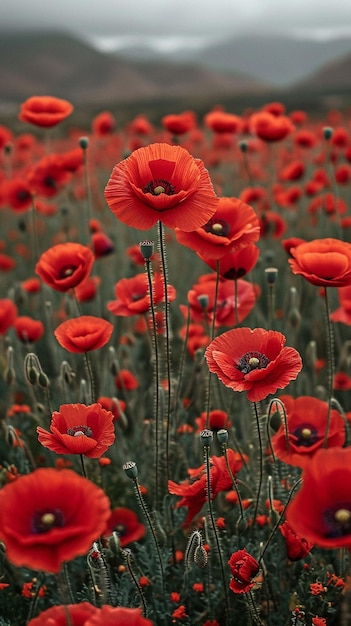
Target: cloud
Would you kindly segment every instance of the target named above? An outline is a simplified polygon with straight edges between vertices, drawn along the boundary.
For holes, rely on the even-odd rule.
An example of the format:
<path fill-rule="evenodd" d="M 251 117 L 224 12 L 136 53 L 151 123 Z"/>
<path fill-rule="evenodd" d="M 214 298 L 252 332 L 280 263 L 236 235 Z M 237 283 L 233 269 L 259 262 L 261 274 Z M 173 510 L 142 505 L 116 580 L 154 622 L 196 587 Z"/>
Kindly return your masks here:
<path fill-rule="evenodd" d="M 226 37 L 247 32 L 268 33 L 282 33 L 296 30 L 316 31 L 338 29 L 351 22 L 351 4 L 349 0 L 340 0 L 332 6 L 329 0 L 296 0 L 293 4 L 277 0 L 246 0 L 240 3 L 235 3 L 231 0 L 216 0 L 206 3 L 206 11 L 204 7 L 204 0 L 130 0 L 82 0 L 63 0 L 53 3 L 42 0 L 11 0 L 2 7 L 1 27 L 9 29 L 39 29 L 48 28 L 73 32 L 88 38 L 92 36 L 103 37 L 137 36 L 145 39 L 173 37 L 183 38 L 202 37 Z"/>

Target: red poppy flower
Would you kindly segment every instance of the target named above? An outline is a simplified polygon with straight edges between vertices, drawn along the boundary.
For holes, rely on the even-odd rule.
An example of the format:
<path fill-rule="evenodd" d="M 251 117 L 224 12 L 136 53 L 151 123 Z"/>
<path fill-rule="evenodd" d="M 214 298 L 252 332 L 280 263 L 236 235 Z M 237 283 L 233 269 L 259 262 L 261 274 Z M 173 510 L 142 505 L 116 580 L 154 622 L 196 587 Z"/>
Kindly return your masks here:
<path fill-rule="evenodd" d="M 114 251 L 114 244 L 112 240 L 108 236 L 106 233 L 100 231 L 92 234 L 91 239 L 92 247 L 94 254 L 95 258 L 99 259 L 106 256 L 110 254 Z"/>
<path fill-rule="evenodd" d="M 107 303 L 107 309 L 115 315 L 128 316 L 149 312 L 150 306 L 150 299 L 148 279 L 145 273 L 141 273 L 133 277 L 122 279 L 115 284 L 115 293 L 117 300 Z M 152 280 L 153 285 L 152 289 L 153 303 L 157 304 L 164 301 L 164 290 L 163 279 L 160 273 L 155 273 Z M 173 301 L 176 297 L 176 290 L 170 285 L 168 285 L 168 297 L 169 301 Z"/>
<path fill-rule="evenodd" d="M 22 290 L 29 294 L 35 294 L 40 292 L 41 286 L 40 280 L 34 277 L 33 278 L 29 278 L 21 282 L 20 285 Z"/>
<path fill-rule="evenodd" d="M 204 123 L 206 127 L 210 129 L 215 133 L 221 134 L 225 133 L 232 134 L 238 132 L 241 127 L 242 122 L 240 117 L 230 113 L 220 110 L 214 110 L 206 114 L 204 118 Z"/>
<path fill-rule="evenodd" d="M 80 317 L 67 320 L 59 325 L 54 332 L 55 337 L 61 346 L 70 352 L 78 353 L 82 353 L 98 349 L 104 346 L 109 340 L 113 331 L 113 325 L 102 318 L 86 315 Z"/>
<path fill-rule="evenodd" d="M 290 527 L 286 521 L 278 527 L 285 540 L 287 552 L 287 556 L 290 561 L 296 561 L 304 558 L 310 552 L 313 547 L 313 545 L 305 539 L 298 536 Z"/>
<path fill-rule="evenodd" d="M 310 148 L 314 147 L 317 141 L 317 137 L 313 131 L 306 129 L 299 129 L 294 135 L 293 142 L 298 146 L 302 148 Z"/>
<path fill-rule="evenodd" d="M 115 438 L 113 419 L 112 413 L 103 409 L 99 402 L 91 405 L 79 404 L 69 404 L 61 405 L 58 412 L 53 412 L 50 427 L 51 434 L 39 426 L 37 427 L 38 439 L 42 445 L 58 454 L 82 454 L 91 458 L 100 458 L 114 442 Z"/>
<path fill-rule="evenodd" d="M 155 143 L 137 150 L 126 159 L 115 166 L 105 189 L 105 198 L 112 212 L 123 222 L 130 226 L 144 230 L 151 228 L 159 220 L 169 227 L 174 228 L 178 227 L 186 231 L 197 229 L 210 219 L 217 207 L 218 202 L 208 173 L 200 159 L 193 158 L 185 148 L 160 143 Z"/>
<path fill-rule="evenodd" d="M 205 355 L 210 371 L 216 374 L 223 384 L 235 391 L 247 391 L 247 396 L 250 401 L 256 402 L 264 399 L 270 394 L 274 394 L 277 390 L 285 387 L 296 378 L 302 367 L 302 361 L 300 355 L 294 348 L 284 347 L 286 339 L 283 334 L 275 331 L 268 331 L 261 328 L 238 328 L 226 332 L 214 339 L 206 350 Z"/>
<path fill-rule="evenodd" d="M 349 285 L 351 281 L 351 244 L 337 239 L 329 238 L 323 239 L 316 239 L 310 242 L 305 242 L 290 250 L 292 257 L 289 261 L 293 273 L 301 275 L 314 285 L 326 287 L 341 287 Z"/>
<path fill-rule="evenodd" d="M 58 470 L 51 468 L 40 468 L 30 474 L 22 476 L 15 481 L 6 485 L 0 490 L 0 536 L 6 547 L 7 556 L 10 562 L 18 566 L 58 573 L 63 563 L 88 552 L 92 544 L 103 531 L 110 513 L 109 501 L 103 491 L 91 482 L 68 469 Z"/>
<path fill-rule="evenodd" d="M 229 249 L 233 251 L 259 239 L 260 231 L 259 220 L 254 210 L 238 198 L 220 197 L 216 212 L 206 224 L 197 230 L 189 232 L 184 232 L 178 229 L 175 232 L 178 242 L 191 248 L 201 255 L 211 258 L 217 259 L 222 257 Z"/>
<path fill-rule="evenodd" d="M 206 501 L 207 494 L 206 483 L 206 476 L 203 464 L 198 469 L 188 470 L 192 480 L 187 480 L 182 483 L 178 484 L 170 480 L 168 482 L 168 489 L 171 494 L 182 496 L 181 500 L 177 503 L 176 508 L 183 507 L 189 508 L 184 525 L 189 525 L 196 514 L 200 512 Z M 214 455 L 211 459 L 210 477 L 211 483 L 211 499 L 214 499 L 222 491 L 228 491 L 232 486 L 232 482 L 226 465 L 225 456 L 218 457 Z M 234 476 L 241 468 L 243 463 L 242 458 L 239 454 L 228 448 L 227 455 L 229 464 Z"/>
<path fill-rule="evenodd" d="M 65 171 L 72 172 L 76 172 L 83 164 L 83 152 L 81 148 L 75 148 L 71 150 L 61 154 L 57 155 L 61 168 Z"/>
<path fill-rule="evenodd" d="M 55 197 L 68 182 L 71 178 L 71 173 L 63 168 L 60 157 L 54 154 L 43 157 L 30 171 L 27 177 L 27 181 L 30 189 L 33 194 L 47 198 Z"/>
<path fill-rule="evenodd" d="M 24 343 L 33 343 L 37 341 L 41 338 L 44 333 L 44 327 L 43 323 L 39 320 L 35 320 L 28 316 L 20 316 L 15 319 L 14 324 L 13 323 L 16 333 L 17 337 Z"/>
<path fill-rule="evenodd" d="M 138 541 L 144 537 L 146 530 L 144 524 L 140 523 L 136 514 L 130 509 L 123 507 L 118 507 L 113 509 L 105 530 L 104 535 L 110 535 L 115 531 L 118 535 L 122 549 L 123 548 L 133 542 Z"/>
<path fill-rule="evenodd" d="M 94 259 L 94 255 L 88 247 L 77 243 L 67 242 L 53 246 L 43 253 L 35 267 L 35 271 L 45 283 L 54 289 L 61 292 L 66 292 L 80 284 L 89 275 L 93 265 Z"/>
<path fill-rule="evenodd" d="M 228 562 L 233 577 L 231 580 L 229 586 L 234 593 L 246 593 L 252 589 L 255 584 L 254 579 L 258 574 L 260 566 L 256 559 L 246 551 L 246 549 L 236 551 L 232 554 Z"/>
<path fill-rule="evenodd" d="M 318 546 L 329 549 L 344 547 L 351 548 L 351 448 L 335 448 L 325 449 L 321 448 L 311 459 L 303 474 L 303 482 L 302 487 L 289 504 L 286 511 L 286 519 L 293 530 L 299 535 Z"/>
<path fill-rule="evenodd" d="M 16 212 L 20 212 L 27 211 L 31 207 L 32 201 L 32 196 L 29 185 L 24 179 L 20 178 L 14 178 L 10 180 L 4 181 L 3 185 L 2 190 L 4 194 L 4 198 L 8 205 Z"/>
<path fill-rule="evenodd" d="M 8 255 L 4 253 L 0 253 L 0 270 L 3 271 L 9 271 L 15 268 L 16 267 L 16 263 L 14 259 Z"/>
<path fill-rule="evenodd" d="M 283 181 L 293 181 L 301 179 L 304 175 L 305 171 L 305 165 L 303 161 L 297 160 L 292 161 L 281 170 L 279 174 L 279 179 Z"/>
<path fill-rule="evenodd" d="M 186 133 L 193 129 L 196 123 L 196 119 L 193 113 L 188 111 L 186 111 L 180 114 L 170 114 L 163 117 L 161 121 L 165 129 L 169 132 L 174 135 L 181 135 Z"/>
<path fill-rule="evenodd" d="M 126 407 L 126 403 L 122 400 L 120 400 L 114 397 L 112 398 L 104 396 L 99 396 L 97 402 L 101 404 L 104 409 L 111 412 L 113 416 L 113 421 L 117 421 L 121 417 L 121 413 L 125 411 Z"/>
<path fill-rule="evenodd" d="M 150 620 L 142 616 L 141 609 L 137 608 L 114 607 L 106 605 L 104 605 L 99 609 L 85 622 L 84 626 L 115 626 L 119 624 L 127 626 L 153 626 L 153 622 Z"/>
<path fill-rule="evenodd" d="M 237 287 L 236 302 L 235 298 L 234 283 L 230 280 L 224 280 L 219 283 L 216 310 L 216 318 L 215 322 L 216 326 L 232 326 L 246 318 L 256 303 L 257 297 L 257 290 L 252 284 L 242 279 L 237 279 Z M 190 307 L 191 319 L 196 322 L 206 321 L 212 324 L 215 299 L 215 293 L 216 289 L 215 280 L 215 275 L 207 275 L 208 279 L 203 281 L 199 280 L 188 293 L 187 296 Z M 187 314 L 187 307 L 181 305 L 179 306 L 185 317 Z"/>
<path fill-rule="evenodd" d="M 219 260 L 219 272 L 221 277 L 230 280 L 236 280 L 241 278 L 251 271 L 255 266 L 260 254 L 259 248 L 254 244 L 250 243 L 237 250 L 228 250 Z M 200 258 L 209 265 L 212 269 L 217 270 L 217 261 L 205 254 L 199 254 Z"/>
<path fill-rule="evenodd" d="M 17 316 L 17 308 L 13 301 L 9 298 L 2 298 L 0 301 L 0 335 L 5 335 L 9 329 L 14 323 Z"/>
<path fill-rule="evenodd" d="M 284 232 L 286 231 L 287 227 L 286 221 L 284 219 L 281 215 L 273 211 L 268 210 L 263 212 L 260 217 L 260 229 L 261 237 L 271 236 L 275 239 L 280 239 Z"/>
<path fill-rule="evenodd" d="M 296 247 L 302 243 L 305 243 L 305 240 L 301 238 L 296 237 L 292 237 L 281 241 L 281 243 L 286 252 L 290 255 L 290 251 L 292 248 Z"/>
<path fill-rule="evenodd" d="M 253 133 L 263 141 L 270 142 L 280 141 L 287 137 L 294 129 L 294 127 L 289 117 L 282 115 L 276 116 L 266 111 L 260 111 L 260 112 L 253 114 L 250 119 L 250 126 Z"/>
<path fill-rule="evenodd" d="M 50 96 L 32 96 L 23 103 L 21 105 L 19 117 L 20 121 L 28 122 L 37 126 L 49 128 L 58 124 L 69 116 L 73 110 L 73 105 L 66 100 Z"/>
<path fill-rule="evenodd" d="M 87 302 L 93 300 L 95 297 L 99 286 L 101 282 L 101 278 L 98 276 L 92 276 L 85 279 L 78 285 L 74 289 L 74 294 L 78 302 Z"/>
<path fill-rule="evenodd" d="M 227 429 L 231 427 L 231 423 L 226 412 L 218 409 L 214 409 L 209 412 L 209 426 L 210 430 L 215 431 L 222 429 Z M 200 417 L 194 419 L 197 426 L 197 430 L 196 433 L 198 434 L 206 428 L 207 411 L 201 413 Z"/>
<path fill-rule="evenodd" d="M 304 468 L 319 448 L 326 447 L 324 443 L 328 412 L 328 403 L 319 399 L 309 396 L 302 396 L 295 399 L 291 396 L 284 395 L 279 398 L 284 403 L 287 416 L 287 433 L 283 423 L 272 439 L 273 449 L 277 457 L 288 464 Z M 343 446 L 345 441 L 345 430 L 343 418 L 336 409 L 331 409 L 330 414 L 330 419 L 328 431 L 327 447 Z"/>
<path fill-rule="evenodd" d="M 92 131 L 95 136 L 99 137 L 103 137 L 111 134 L 114 130 L 116 125 L 116 121 L 114 117 L 111 112 L 107 111 L 103 111 L 95 116 L 92 121 Z"/>
<path fill-rule="evenodd" d="M 76 605 L 58 605 L 52 606 L 48 609 L 40 613 L 37 617 L 30 620 L 27 626 L 54 626 L 67 626 L 67 616 L 68 614 L 71 626 L 84 626 L 87 619 L 95 613 L 98 609 L 88 602 L 82 602 Z"/>
<path fill-rule="evenodd" d="M 121 369 L 118 373 L 115 378 L 115 384 L 118 389 L 122 390 L 131 391 L 139 387 L 139 383 L 137 379 L 130 370 L 125 369 Z"/>

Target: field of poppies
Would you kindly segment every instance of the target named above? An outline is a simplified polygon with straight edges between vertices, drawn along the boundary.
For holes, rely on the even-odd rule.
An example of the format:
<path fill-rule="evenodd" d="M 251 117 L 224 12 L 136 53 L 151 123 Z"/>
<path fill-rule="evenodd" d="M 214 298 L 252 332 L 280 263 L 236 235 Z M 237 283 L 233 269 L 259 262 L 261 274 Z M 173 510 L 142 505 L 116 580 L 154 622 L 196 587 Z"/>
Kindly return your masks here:
<path fill-rule="evenodd" d="M 351 612 L 351 447 L 350 442 L 351 390 L 351 136 L 349 112 L 332 109 L 317 118 L 301 110 L 288 111 L 280 101 L 234 115 L 218 104 L 201 119 L 192 111 L 167 115 L 154 125 L 141 113 L 122 127 L 113 112 L 101 111 L 86 129 L 69 124 L 73 106 L 64 99 L 35 95 L 22 104 L 18 117 L 23 128 L 0 125 L 0 346 L 0 626 L 198 625 L 203 626 L 348 626 Z"/>

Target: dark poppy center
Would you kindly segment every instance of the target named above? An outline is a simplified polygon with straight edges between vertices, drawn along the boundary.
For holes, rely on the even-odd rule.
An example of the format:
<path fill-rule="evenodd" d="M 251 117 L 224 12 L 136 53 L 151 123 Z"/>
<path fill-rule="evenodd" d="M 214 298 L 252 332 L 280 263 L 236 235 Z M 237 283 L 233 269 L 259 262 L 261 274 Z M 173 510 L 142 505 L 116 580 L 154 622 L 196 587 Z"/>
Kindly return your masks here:
<path fill-rule="evenodd" d="M 92 435 L 92 429 L 86 425 L 78 425 L 76 426 L 67 430 L 67 434 L 73 436 L 80 436 L 85 435 L 83 436 L 91 437 Z"/>
<path fill-rule="evenodd" d="M 63 266 L 60 270 L 59 274 L 59 278 L 62 279 L 66 278 L 72 275 L 76 271 L 77 267 L 73 265 L 69 265 L 67 266 Z"/>
<path fill-rule="evenodd" d="M 215 217 L 211 218 L 203 227 L 206 232 L 216 235 L 220 237 L 227 237 L 230 231 L 230 227 L 228 223 Z"/>
<path fill-rule="evenodd" d="M 324 516 L 324 521 L 327 527 L 326 537 L 335 538 L 340 537 L 351 534 L 351 504 L 349 503 L 346 505 L 342 505 L 330 510 L 325 511 Z"/>
<path fill-rule="evenodd" d="M 252 370 L 266 368 L 270 361 L 267 356 L 257 351 L 249 351 L 242 356 L 239 360 L 237 367 L 243 374 L 249 374 Z"/>
<path fill-rule="evenodd" d="M 115 533 L 116 531 L 121 538 L 127 534 L 127 528 L 124 524 L 120 523 L 119 523 L 114 527 Z"/>
<path fill-rule="evenodd" d="M 318 433 L 317 429 L 307 425 L 303 426 L 300 426 L 294 430 L 292 434 L 293 434 L 296 439 L 294 442 L 296 446 L 306 447 L 310 447 L 315 444 L 318 439 Z"/>
<path fill-rule="evenodd" d="M 19 190 L 17 194 L 17 197 L 19 201 L 26 201 L 31 198 L 31 194 L 28 191 L 24 190 Z"/>
<path fill-rule="evenodd" d="M 164 179 L 157 179 L 149 182 L 143 189 L 143 193 L 149 193 L 156 196 L 163 194 L 170 195 L 174 195 L 176 192 L 175 186 L 168 181 Z"/>
<path fill-rule="evenodd" d="M 35 512 L 31 522 L 32 530 L 35 534 L 39 534 L 49 532 L 53 528 L 59 528 L 63 527 L 65 522 L 63 512 L 59 509 L 51 509 L 47 510 L 41 510 Z"/>
<path fill-rule="evenodd" d="M 223 273 L 223 277 L 228 280 L 236 280 L 244 276 L 247 272 L 245 268 L 234 268 L 234 267 Z"/>
<path fill-rule="evenodd" d="M 54 178 L 50 176 L 46 176 L 43 181 L 45 186 L 50 188 L 52 189 L 56 189 L 56 182 Z"/>

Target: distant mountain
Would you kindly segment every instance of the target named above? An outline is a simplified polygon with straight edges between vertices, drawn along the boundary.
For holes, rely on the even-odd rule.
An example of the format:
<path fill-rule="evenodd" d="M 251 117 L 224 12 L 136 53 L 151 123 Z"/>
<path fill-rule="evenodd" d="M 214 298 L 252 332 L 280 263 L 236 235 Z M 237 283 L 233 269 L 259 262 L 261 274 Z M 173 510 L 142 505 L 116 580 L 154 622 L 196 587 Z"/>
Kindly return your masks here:
<path fill-rule="evenodd" d="M 351 66 L 351 51 L 347 54 L 331 62 L 325 64 L 315 72 L 310 75 L 304 80 L 299 82 L 295 87 L 311 92 L 327 91 L 331 93 L 337 93 L 342 94 L 345 92 L 351 92 L 351 74 L 350 70 Z"/>
<path fill-rule="evenodd" d="M 275 86 L 288 86 L 312 73 L 324 64 L 350 52 L 351 54 L 351 39 L 346 37 L 321 41 L 284 36 L 248 34 L 244 36 L 236 36 L 219 43 L 210 45 L 200 50 L 187 49 L 161 55 L 169 60 L 188 61 L 199 63 L 212 70 L 229 73 L 240 73 Z M 120 49 L 118 54 L 128 57 L 138 58 L 138 51 L 133 48 Z M 146 53 L 144 48 L 141 53 L 157 58 L 157 52 L 149 49 Z"/>
<path fill-rule="evenodd" d="M 228 75 L 215 72 L 195 63 L 177 63 L 160 59 L 156 61 L 139 61 L 100 52 L 73 36 L 59 33 L 18 33 L 0 34 L 0 101 L 18 103 L 32 95 L 49 94 L 67 98 L 76 104 L 118 103 L 132 101 L 144 101 L 154 99 L 204 97 L 243 93 L 262 91 L 263 83 L 235 73 Z"/>

